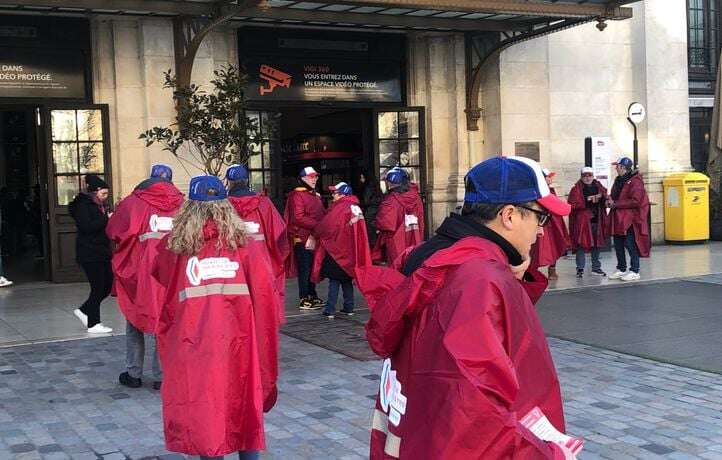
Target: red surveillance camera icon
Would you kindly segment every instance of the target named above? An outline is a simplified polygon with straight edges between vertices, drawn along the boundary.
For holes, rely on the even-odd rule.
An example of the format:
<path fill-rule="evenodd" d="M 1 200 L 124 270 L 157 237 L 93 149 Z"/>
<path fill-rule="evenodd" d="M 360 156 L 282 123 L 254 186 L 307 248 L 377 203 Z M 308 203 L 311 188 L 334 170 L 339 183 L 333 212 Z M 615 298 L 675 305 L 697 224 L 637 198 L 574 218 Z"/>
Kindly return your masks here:
<path fill-rule="evenodd" d="M 260 70 L 260 78 L 264 80 L 268 83 L 268 87 L 260 86 L 259 91 L 261 96 L 273 92 L 275 88 L 279 86 L 289 88 L 291 84 L 292 80 L 291 76 L 281 71 L 266 65 L 261 65 Z"/>

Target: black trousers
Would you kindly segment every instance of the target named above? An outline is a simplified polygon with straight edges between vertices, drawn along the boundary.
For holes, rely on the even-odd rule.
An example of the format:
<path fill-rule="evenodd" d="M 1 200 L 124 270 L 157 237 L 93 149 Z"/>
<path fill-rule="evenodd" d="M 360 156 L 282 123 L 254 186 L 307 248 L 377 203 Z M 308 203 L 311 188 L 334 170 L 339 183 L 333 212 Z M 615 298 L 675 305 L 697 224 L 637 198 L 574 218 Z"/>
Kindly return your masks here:
<path fill-rule="evenodd" d="M 314 252 L 306 249 L 304 244 L 298 243 L 294 245 L 294 251 L 296 259 L 298 275 L 299 300 L 309 297 L 317 297 L 315 286 L 315 284 L 310 281 L 313 264 Z"/>
<path fill-rule="evenodd" d="M 113 280 L 113 274 L 110 260 L 101 262 L 89 262 L 81 263 L 82 270 L 83 269 L 90 284 L 90 293 L 88 298 L 79 309 L 88 317 L 88 328 L 92 327 L 100 322 L 100 304 L 111 292 Z"/>

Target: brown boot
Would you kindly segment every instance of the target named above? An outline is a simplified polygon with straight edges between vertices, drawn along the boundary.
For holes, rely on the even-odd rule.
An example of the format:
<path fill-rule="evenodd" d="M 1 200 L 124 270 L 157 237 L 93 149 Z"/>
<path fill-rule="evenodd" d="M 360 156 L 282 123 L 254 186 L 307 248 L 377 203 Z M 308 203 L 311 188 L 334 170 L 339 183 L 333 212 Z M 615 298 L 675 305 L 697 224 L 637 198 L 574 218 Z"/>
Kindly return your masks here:
<path fill-rule="evenodd" d="M 551 280 L 549 281 L 558 280 L 558 276 L 555 267 L 550 266 L 548 269 L 548 279 Z"/>

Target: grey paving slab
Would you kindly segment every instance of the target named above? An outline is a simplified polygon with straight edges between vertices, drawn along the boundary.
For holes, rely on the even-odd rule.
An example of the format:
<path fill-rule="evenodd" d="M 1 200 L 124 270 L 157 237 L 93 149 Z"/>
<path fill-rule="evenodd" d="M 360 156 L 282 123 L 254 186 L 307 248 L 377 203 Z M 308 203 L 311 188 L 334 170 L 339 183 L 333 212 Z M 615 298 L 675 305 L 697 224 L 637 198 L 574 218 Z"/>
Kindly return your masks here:
<path fill-rule="evenodd" d="M 717 352 L 722 348 L 722 309 L 719 304 L 722 297 L 722 284 L 684 280 L 646 285 L 626 285 L 614 290 L 604 289 L 592 289 L 581 292 L 555 292 L 546 294 L 537 305 L 539 313 L 547 333 L 553 336 L 700 369 L 722 373 L 722 353 Z"/>
<path fill-rule="evenodd" d="M 117 376 L 123 369 L 124 340 L 121 336 L 14 347 L 0 350 L 0 458 L 31 458 L 128 459 L 185 458 L 166 451 L 163 442 L 159 395 L 149 387 L 148 381 L 142 389 L 132 390 L 117 385 Z M 549 339 L 562 384 L 568 432 L 584 437 L 587 441 L 582 459 L 592 458 L 722 458 L 722 383 L 720 376 L 557 339 Z M 279 403 L 266 417 L 268 449 L 263 456 L 270 459 L 367 458 L 371 414 L 380 366 L 379 361 L 360 361 L 283 335 Z"/>

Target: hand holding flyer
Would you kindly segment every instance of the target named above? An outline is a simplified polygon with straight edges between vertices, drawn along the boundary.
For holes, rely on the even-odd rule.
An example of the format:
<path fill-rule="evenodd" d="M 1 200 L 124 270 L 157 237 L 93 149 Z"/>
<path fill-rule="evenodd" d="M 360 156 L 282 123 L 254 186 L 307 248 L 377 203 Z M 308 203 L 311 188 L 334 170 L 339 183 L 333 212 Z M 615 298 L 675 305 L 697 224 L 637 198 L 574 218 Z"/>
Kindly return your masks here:
<path fill-rule="evenodd" d="M 519 422 L 539 438 L 545 441 L 557 444 L 567 449 L 576 456 L 582 450 L 584 443 L 583 439 L 568 436 L 560 432 L 555 428 L 544 414 L 539 407 L 535 407 L 526 415 Z"/>

